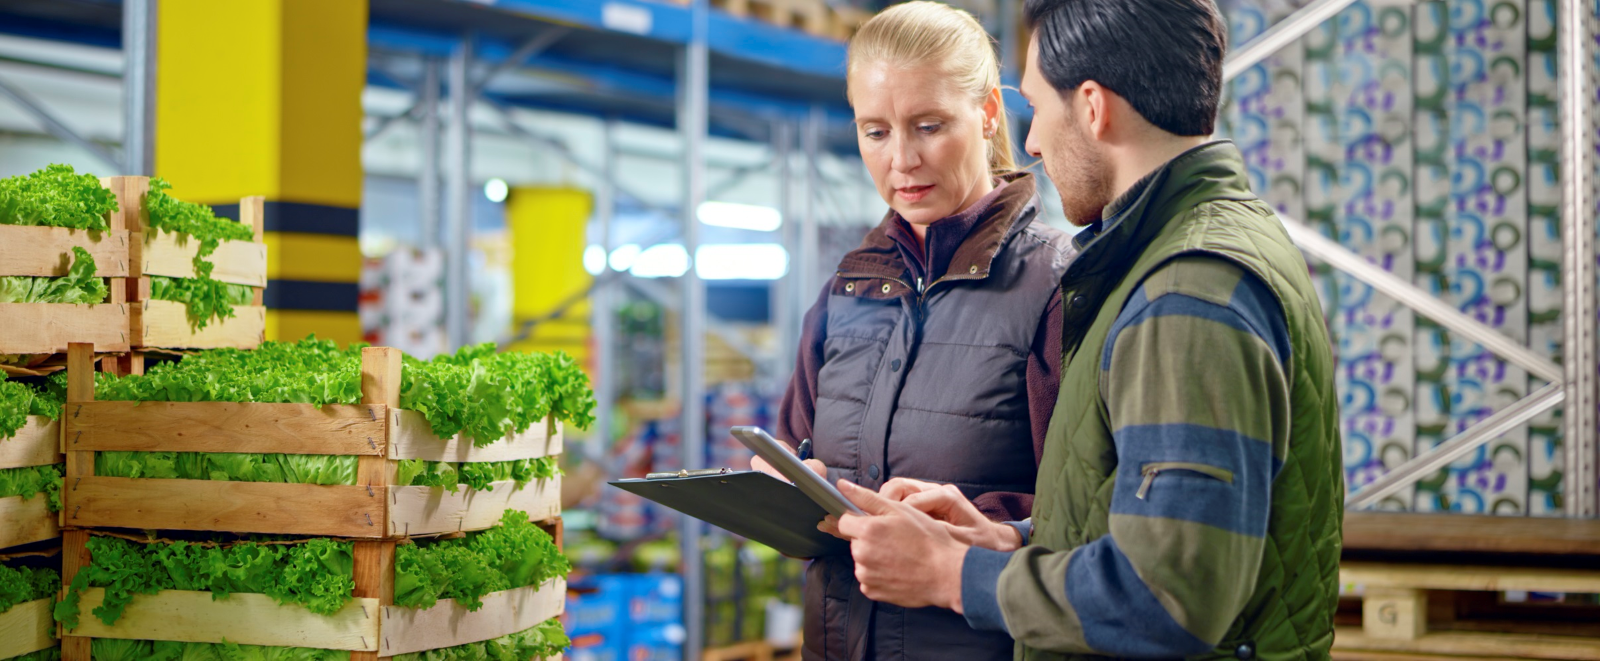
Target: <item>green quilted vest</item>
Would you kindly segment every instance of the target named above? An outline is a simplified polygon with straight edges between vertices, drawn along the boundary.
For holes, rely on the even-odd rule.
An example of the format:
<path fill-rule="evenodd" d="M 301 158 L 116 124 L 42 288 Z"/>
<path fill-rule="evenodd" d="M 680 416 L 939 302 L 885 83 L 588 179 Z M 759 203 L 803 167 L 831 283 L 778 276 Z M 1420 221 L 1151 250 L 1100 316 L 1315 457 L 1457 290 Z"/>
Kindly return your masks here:
<path fill-rule="evenodd" d="M 1033 514 L 1033 543 L 1054 550 L 1074 549 L 1109 533 L 1109 510 L 1118 460 L 1100 387 L 1102 355 L 1108 332 L 1130 295 L 1151 271 L 1179 255 L 1209 254 L 1232 261 L 1269 285 L 1283 306 L 1291 339 L 1291 429 L 1286 463 L 1272 487 L 1272 511 L 1257 589 L 1221 644 L 1204 658 L 1327 659 L 1331 650 L 1341 540 L 1343 483 L 1333 360 L 1319 301 L 1302 258 L 1271 209 L 1251 193 L 1241 155 L 1230 142 L 1213 142 L 1187 152 L 1153 175 L 1141 195 L 1125 205 L 1120 221 L 1106 228 L 1071 266 L 1062 280 L 1065 317 L 1061 390 L 1041 460 Z M 1065 659 L 1071 656 L 1019 646 L 1018 659 Z"/>

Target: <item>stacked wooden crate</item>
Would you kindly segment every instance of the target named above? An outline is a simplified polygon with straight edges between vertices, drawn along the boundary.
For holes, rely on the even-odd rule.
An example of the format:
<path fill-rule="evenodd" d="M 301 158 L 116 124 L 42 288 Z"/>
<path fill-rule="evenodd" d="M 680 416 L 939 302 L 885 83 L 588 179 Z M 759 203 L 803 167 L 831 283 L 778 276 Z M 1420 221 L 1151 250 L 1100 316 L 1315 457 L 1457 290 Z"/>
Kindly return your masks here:
<path fill-rule="evenodd" d="M 823 0 L 711 0 L 712 6 L 736 17 L 747 17 L 781 27 L 801 30 L 816 36 L 844 41 L 849 39 L 872 14 L 863 10 L 841 5 L 833 5 Z M 687 0 L 669 0 L 678 4 L 687 4 Z"/>
<path fill-rule="evenodd" d="M 442 488 L 394 485 L 399 460 L 482 462 L 547 457 L 562 452 L 562 426 L 553 420 L 479 448 L 466 437 L 438 438 L 420 414 L 400 409 L 401 351 L 370 347 L 362 352 L 362 405 L 329 405 L 208 402 L 95 402 L 91 346 L 75 344 L 70 348 L 68 396 L 63 424 L 66 476 L 63 492 L 65 539 L 62 579 L 65 586 L 90 562 L 88 539 L 102 528 L 275 534 L 339 538 L 354 542 L 355 599 L 335 615 L 323 616 L 255 594 L 237 594 L 216 602 L 209 593 L 171 590 L 136 597 L 113 626 L 85 616 L 75 630 L 62 632 L 63 660 L 89 660 L 93 638 L 107 638 L 305 647 L 350 651 L 352 660 L 374 659 L 489 640 L 522 631 L 560 615 L 564 606 L 564 579 L 488 594 L 476 612 L 448 599 L 428 609 L 395 608 L 395 548 L 417 537 L 458 534 L 493 527 L 507 509 L 525 511 L 560 542 L 560 477 L 532 482 L 518 490 L 512 482 L 494 483 L 490 489 L 450 493 Z M 136 451 L 358 455 L 359 485 L 345 486 L 104 477 L 95 475 L 95 453 L 103 451 Z M 80 611 L 87 613 L 101 602 L 104 591 L 84 592 Z"/>
<path fill-rule="evenodd" d="M 8 559 L 16 555 L 56 557 L 61 534 L 58 524 L 58 513 L 50 511 L 46 494 L 37 494 L 31 497 L 15 496 L 0 499 L 0 559 Z M 0 613 L 0 659 L 7 659 L 55 647 L 57 643 L 52 615 L 53 602 L 49 597 L 16 604 Z M 28 416 L 27 422 L 11 439 L 0 438 L 0 470 L 54 465 L 62 463 L 59 422 L 43 416 Z M 15 553 L 18 547 L 46 548 Z"/>
<path fill-rule="evenodd" d="M 1524 658 L 1562 660 L 1600 658 L 1600 521 L 1590 520 L 1446 515 L 1351 513 L 1345 519 L 1345 559 L 1341 566 L 1342 595 L 1332 657 L 1349 661 L 1398 661 Z"/>

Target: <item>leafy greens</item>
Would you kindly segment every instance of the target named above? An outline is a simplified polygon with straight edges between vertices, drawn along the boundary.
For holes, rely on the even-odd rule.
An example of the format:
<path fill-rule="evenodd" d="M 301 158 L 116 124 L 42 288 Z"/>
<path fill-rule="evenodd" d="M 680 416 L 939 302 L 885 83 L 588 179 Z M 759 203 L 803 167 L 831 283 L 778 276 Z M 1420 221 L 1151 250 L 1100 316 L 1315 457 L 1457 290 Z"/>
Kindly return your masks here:
<path fill-rule="evenodd" d="M 357 485 L 358 456 L 237 453 L 151 452 L 105 451 L 96 453 L 96 475 L 104 477 L 205 480 L 330 485 Z M 561 473 L 556 457 L 462 464 L 421 460 L 403 460 L 398 463 L 396 486 L 443 486 L 454 494 L 462 484 L 481 491 L 497 481 L 515 481 L 517 489 L 534 480 L 551 478 Z"/>
<path fill-rule="evenodd" d="M 416 544 L 397 547 L 395 559 L 395 606 L 411 608 L 430 608 L 440 599 L 454 599 L 472 612 L 482 608 L 482 596 L 493 592 L 541 584 L 553 578 L 566 576 L 572 567 L 547 532 L 530 522 L 526 512 L 507 510 L 498 526 L 457 539 L 423 540 Z"/>
<path fill-rule="evenodd" d="M 390 661 L 525 661 L 552 657 L 569 647 L 571 643 L 559 619 L 551 619 L 524 631 L 488 641 L 395 656 Z"/>
<path fill-rule="evenodd" d="M 587 377 L 573 359 L 564 353 L 496 353 L 493 344 L 482 344 L 426 361 L 406 357 L 402 375 L 400 407 L 421 413 L 437 435 L 447 438 L 463 432 L 481 447 L 554 416 L 584 429 L 593 422 L 594 399 Z M 342 350 L 332 341 L 309 338 L 296 342 L 264 342 L 257 350 L 217 349 L 191 355 L 178 362 L 154 366 L 144 375 L 117 377 L 103 372 L 96 375 L 97 398 L 109 401 L 215 401 L 332 404 L 355 404 L 361 402 L 361 344 Z"/>
<path fill-rule="evenodd" d="M 68 275 L 63 277 L 0 276 L 0 303 L 49 303 L 72 304 L 98 304 L 106 299 L 108 289 L 104 281 L 95 275 L 97 267 L 92 256 L 81 247 L 74 246 L 71 250 L 74 257 L 69 267 Z"/>
<path fill-rule="evenodd" d="M 33 466 L 5 469 L 0 469 L 0 498 L 20 496 L 26 501 L 42 493 L 46 496 L 48 511 L 58 513 L 61 509 L 60 491 L 63 483 L 63 464 Z"/>
<path fill-rule="evenodd" d="M 168 641 L 129 640 L 95 638 L 91 645 L 91 657 L 97 661 L 348 661 L 351 652 L 345 651 L 308 648 L 268 647 L 227 643 L 191 643 Z"/>
<path fill-rule="evenodd" d="M 119 208 L 113 193 L 102 186 L 93 174 L 77 174 L 70 165 L 53 164 L 30 174 L 0 179 L 0 225 L 46 226 L 103 231 L 109 229 L 105 215 Z"/>
<path fill-rule="evenodd" d="M 65 397 L 65 377 L 63 372 L 47 381 L 44 387 L 36 388 L 19 381 L 0 380 L 0 441 L 14 437 L 19 430 L 27 424 L 27 417 L 32 415 L 43 416 L 53 420 L 60 418 Z"/>
<path fill-rule="evenodd" d="M 61 582 L 59 573 L 53 569 L 28 567 L 12 568 L 0 564 L 0 614 L 19 604 L 47 598 L 54 598 Z"/>
<path fill-rule="evenodd" d="M 223 240 L 251 241 L 254 237 L 254 228 L 225 218 L 216 217 L 211 207 L 179 200 L 169 195 L 170 183 L 160 177 L 152 179 L 145 201 L 151 229 L 177 234 L 182 242 L 192 238 L 200 242 L 192 263 L 196 278 L 152 278 L 152 298 L 186 303 L 186 315 L 193 329 L 203 329 L 213 320 L 223 320 L 234 316 L 233 305 L 247 305 L 254 296 L 250 288 L 227 284 L 212 279 L 215 264 L 209 259 Z"/>
<path fill-rule="evenodd" d="M 60 647 L 51 647 L 45 649 L 22 655 L 6 659 L 3 661 L 60 661 Z"/>

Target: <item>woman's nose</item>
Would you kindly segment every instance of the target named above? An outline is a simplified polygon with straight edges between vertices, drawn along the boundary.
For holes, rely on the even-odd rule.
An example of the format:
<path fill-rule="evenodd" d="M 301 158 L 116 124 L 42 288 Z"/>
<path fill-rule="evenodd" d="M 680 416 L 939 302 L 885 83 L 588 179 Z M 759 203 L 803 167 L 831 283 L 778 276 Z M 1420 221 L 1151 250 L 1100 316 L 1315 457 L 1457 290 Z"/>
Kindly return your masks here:
<path fill-rule="evenodd" d="M 898 137 L 894 139 L 893 153 L 891 165 L 894 170 L 902 172 L 908 172 L 920 166 L 920 155 L 911 141 Z"/>

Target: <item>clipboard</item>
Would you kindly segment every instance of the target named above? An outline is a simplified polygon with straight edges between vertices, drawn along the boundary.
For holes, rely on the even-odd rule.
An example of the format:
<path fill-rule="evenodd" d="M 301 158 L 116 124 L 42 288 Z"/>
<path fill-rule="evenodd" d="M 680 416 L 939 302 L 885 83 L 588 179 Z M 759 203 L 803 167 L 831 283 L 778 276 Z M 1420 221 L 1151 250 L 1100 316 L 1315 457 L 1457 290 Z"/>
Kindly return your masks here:
<path fill-rule="evenodd" d="M 790 557 L 811 558 L 849 552 L 849 543 L 815 529 L 828 513 L 794 485 L 758 471 L 733 471 L 728 468 L 670 473 L 652 474 L 643 479 L 612 480 L 609 484 L 766 545 Z"/>

